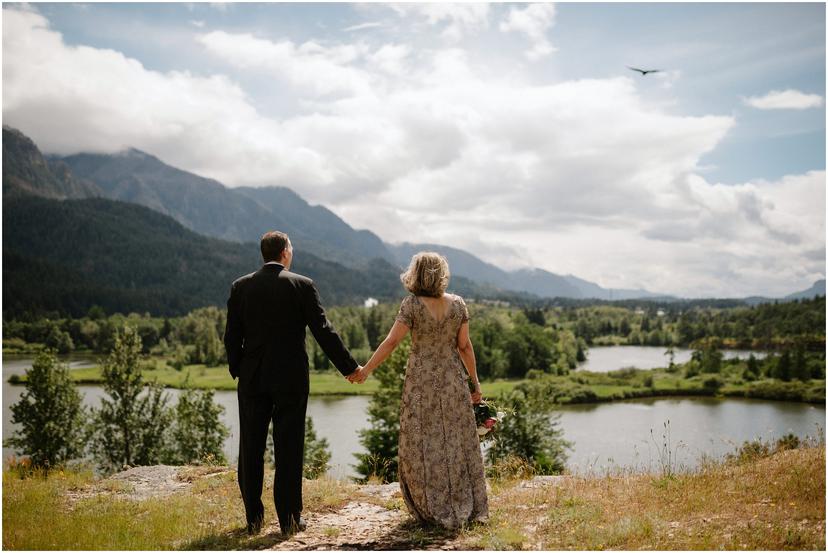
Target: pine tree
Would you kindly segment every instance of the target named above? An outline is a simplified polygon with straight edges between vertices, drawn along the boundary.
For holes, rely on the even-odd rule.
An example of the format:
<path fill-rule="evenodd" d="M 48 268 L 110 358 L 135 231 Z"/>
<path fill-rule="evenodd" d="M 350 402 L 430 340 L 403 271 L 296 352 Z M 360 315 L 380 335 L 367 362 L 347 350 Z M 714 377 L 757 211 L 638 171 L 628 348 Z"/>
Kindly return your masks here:
<path fill-rule="evenodd" d="M 792 363 L 793 367 L 792 368 L 793 377 L 806 383 L 811 377 L 805 354 L 804 348 L 800 346 L 794 352 Z"/>
<path fill-rule="evenodd" d="M 17 448 L 30 457 L 33 466 L 49 469 L 64 462 L 80 456 L 83 450 L 83 442 L 85 410 L 82 404 L 82 397 L 70 379 L 68 366 L 59 363 L 53 352 L 39 353 L 33 363 L 32 368 L 27 371 L 26 389 L 17 403 L 11 406 L 11 423 L 21 425 L 6 442 L 9 446 Z"/>
<path fill-rule="evenodd" d="M 323 438 L 318 438 L 311 418 L 306 416 L 303 461 L 303 476 L 308 479 L 314 479 L 318 478 L 326 473 L 328 469 L 331 456 L 327 439 Z M 265 459 L 268 464 L 273 465 L 274 456 L 273 425 L 271 420 L 269 425 L 265 453 Z"/>
<path fill-rule="evenodd" d="M 751 353 L 747 361 L 746 367 L 745 371 L 744 376 L 746 380 L 755 380 L 759 377 L 760 373 L 760 365 L 757 359 L 753 353 Z"/>
<path fill-rule="evenodd" d="M 672 372 L 672 371 L 676 370 L 675 359 L 675 351 L 672 345 L 669 345 L 666 350 L 664 354 L 668 356 L 669 361 L 668 370 Z"/>
<path fill-rule="evenodd" d="M 318 438 L 314 428 L 312 419 L 306 416 L 305 435 L 305 443 L 303 461 L 303 474 L 305 478 L 312 479 L 318 478 L 327 472 L 331 456 L 328 446 L 328 441 L 324 438 Z"/>
<path fill-rule="evenodd" d="M 380 382 L 379 390 L 372 396 L 368 409 L 370 427 L 360 432 L 360 442 L 369 453 L 356 455 L 359 461 L 355 469 L 366 478 L 374 476 L 386 481 L 397 480 L 400 400 L 404 381 L 404 373 L 410 350 L 410 340 L 408 336 L 373 374 Z"/>
<path fill-rule="evenodd" d="M 168 430 L 172 421 L 172 413 L 167 407 L 168 397 L 159 386 L 145 386 L 139 363 L 141 348 L 140 338 L 135 330 L 125 326 L 122 331 L 116 333 L 114 349 L 101 367 L 104 379 L 102 386 L 110 398 L 102 398 L 100 408 L 93 412 L 93 426 L 92 449 L 94 456 L 101 466 L 108 469 L 118 469 L 125 465 L 141 465 L 154 464 L 169 459 L 170 453 Z"/>
<path fill-rule="evenodd" d="M 785 350 L 779 358 L 776 366 L 775 377 L 784 381 L 790 381 L 791 379 L 792 370 L 791 357 L 789 351 Z"/>

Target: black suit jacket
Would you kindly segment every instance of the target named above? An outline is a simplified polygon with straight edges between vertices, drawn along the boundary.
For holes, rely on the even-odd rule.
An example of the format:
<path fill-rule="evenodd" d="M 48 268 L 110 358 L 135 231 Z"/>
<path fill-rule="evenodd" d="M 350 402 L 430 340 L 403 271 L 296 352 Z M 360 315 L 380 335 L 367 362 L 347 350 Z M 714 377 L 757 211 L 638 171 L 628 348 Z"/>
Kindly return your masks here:
<path fill-rule="evenodd" d="M 312 280 L 284 269 L 283 265 L 265 264 L 260 270 L 240 278 L 233 283 L 227 305 L 228 310 L 224 340 L 231 375 L 239 380 L 239 388 L 266 390 L 281 396 L 307 395 L 309 390 L 308 358 L 305 348 L 305 328 L 309 327 L 315 339 L 340 372 L 347 376 L 356 370 L 357 364 L 328 320 L 320 301 L 318 292 Z"/>

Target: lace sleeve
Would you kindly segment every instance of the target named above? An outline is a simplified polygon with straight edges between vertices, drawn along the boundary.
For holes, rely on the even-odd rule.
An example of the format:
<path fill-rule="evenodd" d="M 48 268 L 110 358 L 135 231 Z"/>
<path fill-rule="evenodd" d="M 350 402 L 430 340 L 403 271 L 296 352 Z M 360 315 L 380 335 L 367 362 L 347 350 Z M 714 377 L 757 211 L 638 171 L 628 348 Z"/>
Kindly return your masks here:
<path fill-rule="evenodd" d="M 413 328 L 414 324 L 413 309 L 412 302 L 413 296 L 407 296 L 402 302 L 398 313 L 396 317 L 396 320 L 401 322 L 410 328 Z"/>
<path fill-rule="evenodd" d="M 462 297 L 457 296 L 459 301 L 461 312 L 461 323 L 468 322 L 470 318 L 469 315 L 468 309 Z"/>

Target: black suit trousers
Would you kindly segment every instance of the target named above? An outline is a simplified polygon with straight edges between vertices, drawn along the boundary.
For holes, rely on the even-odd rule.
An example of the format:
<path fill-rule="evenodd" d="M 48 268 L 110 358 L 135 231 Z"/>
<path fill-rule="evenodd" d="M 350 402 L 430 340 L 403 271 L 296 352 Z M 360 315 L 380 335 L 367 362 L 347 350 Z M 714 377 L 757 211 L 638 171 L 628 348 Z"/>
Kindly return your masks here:
<path fill-rule="evenodd" d="M 273 422 L 274 457 L 275 461 L 274 500 L 280 527 L 287 532 L 292 521 L 298 519 L 302 509 L 302 485 L 305 420 L 308 396 L 303 394 L 288 398 L 277 396 L 265 389 L 253 389 L 240 385 L 238 391 L 240 426 L 240 440 L 238 477 L 248 525 L 264 518 L 264 506 L 261 499 L 264 474 L 264 459 L 269 422 Z"/>

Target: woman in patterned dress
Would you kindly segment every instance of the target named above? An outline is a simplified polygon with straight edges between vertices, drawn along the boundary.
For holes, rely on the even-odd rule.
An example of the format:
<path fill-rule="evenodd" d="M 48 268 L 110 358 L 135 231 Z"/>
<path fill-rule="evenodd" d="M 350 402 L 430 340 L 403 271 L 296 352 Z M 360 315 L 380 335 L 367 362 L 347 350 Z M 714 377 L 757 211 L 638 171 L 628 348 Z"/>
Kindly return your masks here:
<path fill-rule="evenodd" d="M 468 522 L 487 520 L 488 510 L 485 477 L 474 415 L 470 404 L 481 401 L 481 388 L 477 377 L 474 352 L 469 336 L 468 311 L 462 297 L 445 293 L 450 276 L 447 261 L 443 256 L 430 252 L 421 252 L 412 257 L 410 267 L 400 276 L 404 286 L 411 294 L 403 300 L 394 325 L 363 369 L 357 381 L 361 382 L 386 359 L 408 332 L 412 331 L 412 346 L 406 369 L 400 412 L 399 457 L 399 478 L 402 494 L 410 512 L 420 522 L 435 523 L 453 530 Z M 470 377 L 473 387 L 472 393 L 467 382 Z"/>

